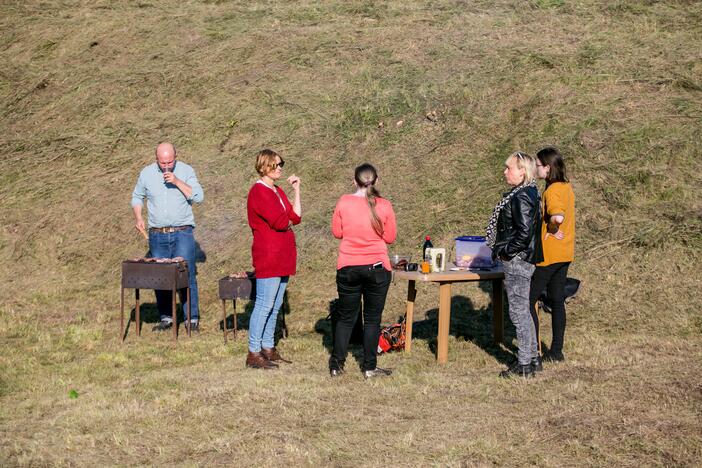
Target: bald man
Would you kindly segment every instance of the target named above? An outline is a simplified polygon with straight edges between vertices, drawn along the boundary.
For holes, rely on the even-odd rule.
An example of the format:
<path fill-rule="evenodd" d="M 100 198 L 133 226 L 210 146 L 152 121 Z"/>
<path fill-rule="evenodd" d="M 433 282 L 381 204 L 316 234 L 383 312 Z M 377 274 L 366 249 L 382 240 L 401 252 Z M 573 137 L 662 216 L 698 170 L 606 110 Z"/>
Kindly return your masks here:
<path fill-rule="evenodd" d="M 183 320 L 192 332 L 199 332 L 199 314 L 198 291 L 196 277 L 194 228 L 195 224 L 191 204 L 202 202 L 204 197 L 203 190 L 191 166 L 177 160 L 176 148 L 170 142 L 159 143 L 156 149 L 156 161 L 142 169 L 132 195 L 131 205 L 134 213 L 137 230 L 145 234 L 146 228 L 142 217 L 143 199 L 147 200 L 149 246 L 152 257 L 163 258 L 183 257 L 187 262 L 189 270 L 190 302 L 184 303 Z M 154 327 L 153 331 L 165 331 L 172 327 L 171 303 L 172 299 L 171 291 L 157 290 L 155 294 L 160 315 L 160 323 Z M 191 315 L 191 323 L 187 323 L 186 311 L 189 306 Z M 185 300 L 184 291 L 180 291 L 181 303 Z"/>

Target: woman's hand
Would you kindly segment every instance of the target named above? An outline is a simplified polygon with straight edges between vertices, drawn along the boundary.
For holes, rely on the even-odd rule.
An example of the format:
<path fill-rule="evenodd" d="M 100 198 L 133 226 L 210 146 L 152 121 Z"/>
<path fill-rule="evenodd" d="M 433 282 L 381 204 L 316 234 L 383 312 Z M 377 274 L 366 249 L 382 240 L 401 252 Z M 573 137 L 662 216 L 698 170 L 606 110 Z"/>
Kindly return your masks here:
<path fill-rule="evenodd" d="M 545 240 L 550 236 L 548 235 L 552 236 L 558 240 L 563 240 L 564 238 L 564 232 L 559 229 L 554 233 L 551 233 L 547 232 L 544 237 L 544 241 Z"/>
<path fill-rule="evenodd" d="M 300 188 L 301 178 L 293 174 L 287 178 L 288 183 L 290 183 L 294 190 L 293 210 L 299 217 L 302 214 L 301 209 L 300 192 Z"/>
<path fill-rule="evenodd" d="M 293 174 L 287 178 L 288 183 L 290 183 L 294 190 L 297 191 L 301 188 L 300 187 L 301 178 Z"/>

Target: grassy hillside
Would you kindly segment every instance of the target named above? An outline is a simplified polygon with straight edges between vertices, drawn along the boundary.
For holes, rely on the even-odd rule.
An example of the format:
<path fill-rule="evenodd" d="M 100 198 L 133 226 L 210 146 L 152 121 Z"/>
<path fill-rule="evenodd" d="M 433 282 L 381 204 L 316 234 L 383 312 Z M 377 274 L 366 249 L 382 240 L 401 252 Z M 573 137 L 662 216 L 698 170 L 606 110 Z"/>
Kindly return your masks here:
<path fill-rule="evenodd" d="M 702 459 L 702 329 L 699 263 L 702 258 L 702 3 L 644 0 L 350 1 L 6 1 L 0 2 L 0 187 L 0 281 L 4 288 L 0 308 L 0 459 L 3 465 L 204 464 L 378 465 L 383 464 L 695 465 Z M 354 165 L 367 160 L 379 167 L 382 193 L 394 203 L 400 236 L 392 252 L 418 254 L 422 236 L 431 234 L 437 246 L 450 246 L 455 235 L 480 234 L 504 186 L 500 171 L 506 155 L 517 148 L 532 153 L 547 143 L 559 146 L 565 155 L 577 195 L 578 241 L 571 275 L 583 279 L 584 291 L 568 308 L 567 363 L 550 366 L 534 383 L 502 382 L 496 376 L 515 346 L 492 347 L 488 293 L 474 285 L 455 287 L 448 366 L 438 367 L 433 358 L 438 290 L 420 287 L 417 308 L 419 338 L 412 354 L 383 356 L 381 364 L 397 369 L 394 378 L 369 384 L 353 371 L 339 382 L 328 379 L 323 333 L 329 301 L 335 298 L 334 273 L 337 243 L 328 230 L 337 196 L 349 190 Z M 207 259 L 199 265 L 203 333 L 173 347 L 166 336 L 152 334 L 147 323 L 142 338 L 118 341 L 120 260 L 145 253 L 145 244 L 133 227 L 129 200 L 139 169 L 151 161 L 157 141 L 174 141 L 181 159 L 194 166 L 205 189 L 205 202 L 196 209 L 196 236 Z M 254 179 L 253 156 L 263 147 L 274 148 L 286 161 L 285 171 L 303 177 L 303 223 L 296 228 L 299 253 L 298 275 L 290 282 L 290 337 L 279 346 L 296 364 L 273 374 L 244 370 L 245 338 L 225 346 L 217 328 L 221 317 L 215 281 L 226 273 L 250 268 L 250 231 L 246 225 L 245 196 Z M 404 283 L 392 284 L 384 321 L 393 321 L 404 311 Z M 544 324 L 545 343 L 550 341 L 550 323 Z"/>

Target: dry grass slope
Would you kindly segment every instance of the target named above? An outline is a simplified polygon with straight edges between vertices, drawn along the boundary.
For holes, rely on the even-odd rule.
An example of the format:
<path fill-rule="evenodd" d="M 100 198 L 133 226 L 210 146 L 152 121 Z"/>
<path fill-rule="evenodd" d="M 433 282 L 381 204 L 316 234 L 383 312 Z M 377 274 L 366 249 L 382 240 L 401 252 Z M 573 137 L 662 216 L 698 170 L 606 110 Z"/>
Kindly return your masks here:
<path fill-rule="evenodd" d="M 623 0 L 388 1 L 355 0 L 322 2 L 6 0 L 0 3 L 0 191 L 3 213 L 0 229 L 0 346 L 0 462 L 4 465 L 202 464 L 277 465 L 698 465 L 702 457 L 702 327 L 699 264 L 702 259 L 702 163 L 702 3 L 689 1 Z M 335 198 L 348 189 L 352 167 L 368 159 L 380 168 L 383 193 L 394 203 L 400 224 L 396 252 L 415 252 L 424 233 L 447 247 L 455 235 L 480 233 L 502 188 L 499 171 L 506 154 L 517 148 L 532 152 L 546 144 L 557 144 L 567 156 L 578 198 L 578 247 L 572 275 L 584 280 L 584 292 L 568 309 L 567 363 L 548 366 L 543 376 L 528 384 L 499 381 L 495 376 L 514 348 L 490 345 L 488 295 L 476 286 L 456 288 L 448 365 L 438 368 L 433 360 L 436 290 L 421 288 L 417 304 L 421 335 L 411 356 L 389 354 L 381 363 L 397 370 L 393 379 L 366 384 L 356 372 L 334 382 L 325 375 L 327 352 L 320 329 L 334 291 L 335 242 L 328 231 Z M 199 268 L 204 333 L 173 347 L 166 338 L 148 332 L 121 345 L 117 338 L 119 261 L 144 252 L 144 244 L 134 232 L 128 202 L 138 170 L 151 159 L 156 141 L 176 141 L 182 159 L 194 165 L 206 190 L 206 202 L 197 209 L 197 237 L 208 258 Z M 244 370 L 245 340 L 224 346 L 218 333 L 217 277 L 248 267 L 250 238 L 243 202 L 254 177 L 252 157 L 263 146 L 277 149 L 303 181 L 304 222 L 296 229 L 300 254 L 298 274 L 291 283 L 291 337 L 280 344 L 296 364 L 270 375 Z M 392 285 L 385 320 L 392 321 L 403 312 L 403 284 Z M 424 117 L 435 110 L 435 123 Z"/>

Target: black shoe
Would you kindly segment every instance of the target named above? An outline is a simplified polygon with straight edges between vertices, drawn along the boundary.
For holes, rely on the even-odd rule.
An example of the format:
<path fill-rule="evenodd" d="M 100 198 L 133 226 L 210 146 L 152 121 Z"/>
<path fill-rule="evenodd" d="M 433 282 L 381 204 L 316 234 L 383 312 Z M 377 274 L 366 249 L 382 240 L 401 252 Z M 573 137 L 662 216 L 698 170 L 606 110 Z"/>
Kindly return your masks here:
<path fill-rule="evenodd" d="M 549 362 L 562 362 L 566 359 L 565 358 L 562 352 L 555 352 L 551 351 L 544 356 L 544 361 Z"/>
<path fill-rule="evenodd" d="M 531 365 L 534 372 L 539 372 L 543 371 L 543 365 L 541 356 L 537 356 L 532 358 Z"/>
<path fill-rule="evenodd" d="M 500 375 L 501 378 L 510 378 L 514 376 L 526 378 L 530 378 L 534 377 L 534 371 L 531 363 L 526 365 L 521 365 L 517 361 L 507 369 L 501 372 Z"/>
<path fill-rule="evenodd" d="M 156 332 L 160 332 L 165 331 L 171 328 L 172 326 L 172 322 L 170 321 L 161 320 L 157 325 L 152 328 L 152 331 Z"/>
<path fill-rule="evenodd" d="M 329 369 L 331 377 L 340 377 L 344 372 L 344 363 L 339 361 L 333 357 L 330 357 L 329 362 Z"/>
<path fill-rule="evenodd" d="M 374 368 L 376 369 L 363 371 L 363 375 L 365 379 L 375 378 L 378 377 L 389 376 L 392 374 L 392 370 L 379 368 Z"/>
<path fill-rule="evenodd" d="M 187 323 L 189 322 L 184 322 L 184 327 L 185 325 L 186 333 L 190 328 L 190 333 L 199 333 L 199 322 L 193 322 Z"/>

